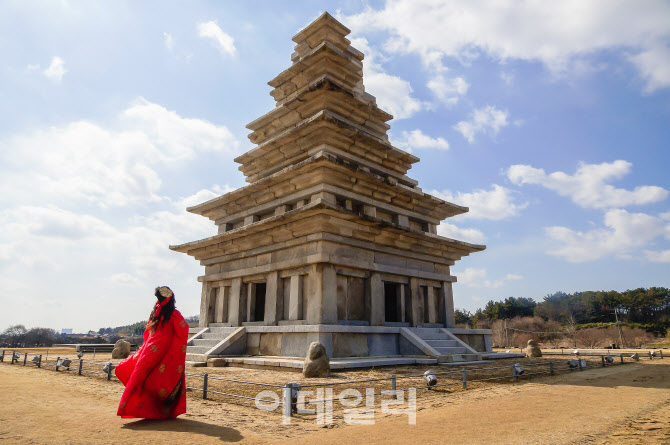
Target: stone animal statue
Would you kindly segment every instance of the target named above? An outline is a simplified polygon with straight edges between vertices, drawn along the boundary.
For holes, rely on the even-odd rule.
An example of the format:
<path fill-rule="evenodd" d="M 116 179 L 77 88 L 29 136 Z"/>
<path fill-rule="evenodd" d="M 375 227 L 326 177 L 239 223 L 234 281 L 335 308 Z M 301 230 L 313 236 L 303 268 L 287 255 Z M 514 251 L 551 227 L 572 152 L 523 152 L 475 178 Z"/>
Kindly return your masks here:
<path fill-rule="evenodd" d="M 303 369 L 303 377 L 322 377 L 328 375 L 330 371 L 330 361 L 325 349 L 324 345 L 319 342 L 311 342 L 309 349 L 308 354 L 304 362 Z"/>
<path fill-rule="evenodd" d="M 540 348 L 534 340 L 530 339 L 527 344 L 526 352 L 525 353 L 527 358 L 538 357 L 542 357 L 542 353 Z"/>
<path fill-rule="evenodd" d="M 127 358 L 130 354 L 131 347 L 130 343 L 124 340 L 120 339 L 115 344 L 115 346 L 112 352 L 112 359 L 123 359 Z"/>

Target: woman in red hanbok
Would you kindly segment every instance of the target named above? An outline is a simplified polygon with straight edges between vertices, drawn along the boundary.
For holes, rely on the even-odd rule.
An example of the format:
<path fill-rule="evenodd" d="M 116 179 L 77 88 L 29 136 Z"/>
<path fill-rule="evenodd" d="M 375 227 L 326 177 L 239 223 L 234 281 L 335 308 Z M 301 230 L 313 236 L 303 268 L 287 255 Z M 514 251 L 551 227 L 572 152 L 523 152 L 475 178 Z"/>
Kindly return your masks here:
<path fill-rule="evenodd" d="M 144 342 L 141 348 L 118 365 L 115 370 L 116 375 L 125 386 L 117 414 L 123 418 L 136 418 L 161 419 L 174 418 L 186 412 L 185 363 L 186 346 L 188 337 L 188 325 L 179 311 L 175 310 L 175 296 L 168 286 L 157 287 L 155 294 L 158 300 L 150 315 L 144 334 Z"/>

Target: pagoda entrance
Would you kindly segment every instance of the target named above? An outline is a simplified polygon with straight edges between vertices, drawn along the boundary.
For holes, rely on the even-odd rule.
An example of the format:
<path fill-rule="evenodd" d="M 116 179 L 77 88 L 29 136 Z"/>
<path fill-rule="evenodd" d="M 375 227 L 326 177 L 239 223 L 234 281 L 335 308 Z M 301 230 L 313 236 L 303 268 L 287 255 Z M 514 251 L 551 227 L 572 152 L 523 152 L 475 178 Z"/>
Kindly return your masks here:
<path fill-rule="evenodd" d="M 266 282 L 260 282 L 254 283 L 248 283 L 247 306 L 247 322 L 263 322 L 265 318 Z"/>
<path fill-rule="evenodd" d="M 390 282 L 384 282 L 384 297 L 385 319 L 385 323 L 395 323 L 403 321 L 401 306 L 401 299 L 400 290 L 401 284 Z"/>

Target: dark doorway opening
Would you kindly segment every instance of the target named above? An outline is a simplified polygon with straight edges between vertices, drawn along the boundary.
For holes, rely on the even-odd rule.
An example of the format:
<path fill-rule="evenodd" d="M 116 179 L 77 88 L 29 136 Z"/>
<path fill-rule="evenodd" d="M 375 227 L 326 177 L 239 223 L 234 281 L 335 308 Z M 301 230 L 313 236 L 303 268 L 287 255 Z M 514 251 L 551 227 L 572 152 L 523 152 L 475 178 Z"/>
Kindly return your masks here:
<path fill-rule="evenodd" d="M 266 292 L 266 283 L 255 283 L 255 296 L 254 317 L 254 321 L 263 321 L 264 319 L 265 304 Z"/>
<path fill-rule="evenodd" d="M 398 292 L 398 285 L 395 283 L 386 283 L 385 281 L 384 286 L 385 310 L 385 322 L 399 322 L 400 320 L 398 308 L 399 307 L 398 302 L 399 297 Z"/>

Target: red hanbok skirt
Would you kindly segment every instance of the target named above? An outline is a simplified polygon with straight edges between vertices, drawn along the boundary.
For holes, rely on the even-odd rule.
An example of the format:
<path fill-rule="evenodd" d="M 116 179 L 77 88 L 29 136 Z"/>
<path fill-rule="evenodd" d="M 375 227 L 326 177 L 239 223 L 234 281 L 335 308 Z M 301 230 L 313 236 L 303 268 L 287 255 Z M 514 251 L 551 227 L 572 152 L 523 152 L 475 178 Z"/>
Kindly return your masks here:
<path fill-rule="evenodd" d="M 166 323 L 160 322 L 153 334 L 145 330 L 144 343 L 140 349 L 119 364 L 115 369 L 116 376 L 126 386 L 116 414 L 124 418 L 168 419 L 186 413 L 185 358 L 188 335 L 188 326 L 181 314 L 176 309 Z"/>

